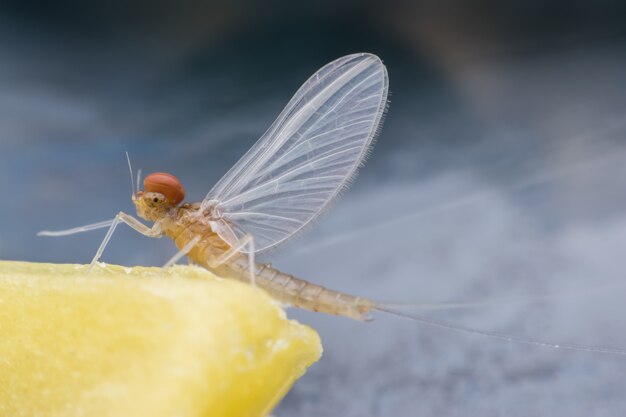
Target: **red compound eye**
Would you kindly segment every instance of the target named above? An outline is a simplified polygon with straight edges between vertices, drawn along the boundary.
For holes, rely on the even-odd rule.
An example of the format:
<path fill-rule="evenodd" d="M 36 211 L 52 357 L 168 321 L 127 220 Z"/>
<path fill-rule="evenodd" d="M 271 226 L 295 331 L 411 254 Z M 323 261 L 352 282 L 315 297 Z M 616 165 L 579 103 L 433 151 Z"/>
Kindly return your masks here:
<path fill-rule="evenodd" d="M 185 198 L 185 190 L 180 181 L 174 176 L 168 173 L 156 172 L 157 173 L 152 173 L 145 177 L 144 182 L 144 191 L 149 192 L 156 192 L 164 195 L 168 204 L 171 205 L 178 205 Z"/>

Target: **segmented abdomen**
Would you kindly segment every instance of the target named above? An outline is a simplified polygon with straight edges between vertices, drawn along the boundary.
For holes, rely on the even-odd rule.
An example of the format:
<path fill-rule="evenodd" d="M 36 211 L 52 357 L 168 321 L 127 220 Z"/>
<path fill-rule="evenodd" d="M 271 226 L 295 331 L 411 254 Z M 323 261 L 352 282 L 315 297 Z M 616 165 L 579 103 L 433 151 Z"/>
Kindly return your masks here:
<path fill-rule="evenodd" d="M 370 312 L 375 305 L 372 301 L 365 299 L 330 290 L 322 286 L 310 283 L 279 271 L 265 264 L 255 264 L 255 284 L 263 289 L 279 302 L 299 308 L 335 315 L 343 316 L 358 320 L 368 320 Z M 250 279 L 247 255 L 240 253 L 234 256 L 224 264 L 214 268 L 210 266 L 210 260 L 218 257 L 231 247 L 225 242 L 204 223 L 193 221 L 178 221 L 166 225 L 165 233 L 172 238 L 179 249 L 183 247 L 196 236 L 201 236 L 201 239 L 189 253 L 188 257 L 196 263 L 214 272 L 218 275 L 226 278 L 230 278 L 249 283 Z"/>
<path fill-rule="evenodd" d="M 335 315 L 343 316 L 362 321 L 370 319 L 369 313 L 374 306 L 373 302 L 364 298 L 352 296 L 323 287 L 281 272 L 270 266 L 262 264 L 256 264 L 256 285 L 262 288 L 278 301 L 299 308 Z M 238 275 L 236 279 L 249 282 L 248 264 L 247 255 L 239 254 L 223 267 Z"/>

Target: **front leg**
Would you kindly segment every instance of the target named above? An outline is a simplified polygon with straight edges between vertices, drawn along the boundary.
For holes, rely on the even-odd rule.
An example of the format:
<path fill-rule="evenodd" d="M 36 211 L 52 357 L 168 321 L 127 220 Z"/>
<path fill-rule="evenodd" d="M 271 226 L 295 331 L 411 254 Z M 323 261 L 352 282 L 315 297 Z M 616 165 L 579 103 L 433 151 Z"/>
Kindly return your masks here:
<path fill-rule="evenodd" d="M 123 212 L 119 212 L 113 220 L 102 242 L 90 264 L 89 272 L 100 258 L 118 224 L 122 222 L 126 224 L 136 231 L 148 237 L 158 238 L 163 236 L 163 235 L 159 222 L 155 223 L 152 228 L 145 225 L 133 217 Z"/>

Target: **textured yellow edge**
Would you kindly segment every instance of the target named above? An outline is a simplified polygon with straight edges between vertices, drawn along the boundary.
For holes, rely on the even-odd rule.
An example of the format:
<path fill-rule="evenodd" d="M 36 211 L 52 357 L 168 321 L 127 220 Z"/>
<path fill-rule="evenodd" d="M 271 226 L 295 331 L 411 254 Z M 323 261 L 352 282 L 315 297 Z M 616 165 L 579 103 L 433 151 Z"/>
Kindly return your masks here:
<path fill-rule="evenodd" d="M 176 266 L 168 269 L 140 267 L 128 268 L 110 265 L 96 267 L 89 276 L 85 266 L 0 261 L 0 416 L 129 416 L 133 417 L 266 416 L 294 383 L 323 353 L 319 337 L 311 328 L 287 319 L 283 310 L 263 291 L 246 284 L 218 278 L 200 267 Z"/>

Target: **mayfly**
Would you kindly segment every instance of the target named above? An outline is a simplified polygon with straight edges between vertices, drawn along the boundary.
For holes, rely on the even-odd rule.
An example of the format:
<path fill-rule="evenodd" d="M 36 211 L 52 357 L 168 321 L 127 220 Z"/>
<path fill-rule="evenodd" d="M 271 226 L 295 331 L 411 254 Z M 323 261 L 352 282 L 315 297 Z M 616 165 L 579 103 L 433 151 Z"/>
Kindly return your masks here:
<path fill-rule="evenodd" d="M 255 262 L 255 256 L 279 246 L 309 225 L 348 184 L 364 161 L 376 136 L 379 132 L 387 105 L 388 79 L 386 68 L 377 56 L 365 52 L 342 57 L 324 66 L 309 78 L 296 93 L 272 125 L 253 146 L 218 182 L 201 202 L 184 204 L 185 188 L 176 177 L 168 173 L 152 173 L 144 179 L 142 192 L 133 190 L 132 200 L 140 217 L 154 224 L 150 228 L 129 214 L 121 212 L 112 220 L 57 232 L 43 231 L 39 235 L 60 236 L 108 227 L 108 231 L 91 263 L 92 268 L 99 260 L 117 225 L 121 222 L 148 237 L 171 237 L 180 251 L 164 266 L 170 266 L 185 256 L 220 276 L 252 283 L 266 291 L 279 302 L 299 308 L 367 321 L 375 310 L 401 315 L 426 324 L 508 340 L 553 347 L 609 353 L 626 354 L 624 350 L 618 349 L 555 344 L 461 327 L 415 316 L 389 305 L 331 290 L 284 273 L 268 265 Z"/>

